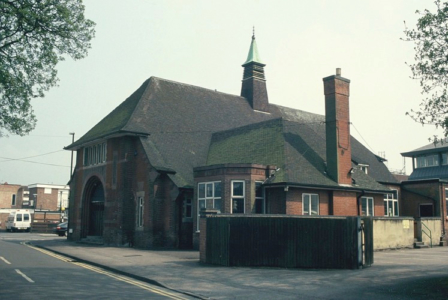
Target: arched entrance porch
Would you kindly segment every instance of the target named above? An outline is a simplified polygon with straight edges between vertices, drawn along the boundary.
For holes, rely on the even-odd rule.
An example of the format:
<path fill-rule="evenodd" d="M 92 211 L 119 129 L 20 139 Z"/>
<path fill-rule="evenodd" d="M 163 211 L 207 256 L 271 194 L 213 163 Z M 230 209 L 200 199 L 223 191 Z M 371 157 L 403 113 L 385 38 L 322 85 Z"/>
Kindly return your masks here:
<path fill-rule="evenodd" d="M 88 236 L 103 236 L 104 212 L 104 206 L 105 198 L 103 185 L 98 177 L 94 176 L 95 177 L 90 178 L 85 186 L 83 204 L 82 232 L 82 237 L 84 238 Z"/>

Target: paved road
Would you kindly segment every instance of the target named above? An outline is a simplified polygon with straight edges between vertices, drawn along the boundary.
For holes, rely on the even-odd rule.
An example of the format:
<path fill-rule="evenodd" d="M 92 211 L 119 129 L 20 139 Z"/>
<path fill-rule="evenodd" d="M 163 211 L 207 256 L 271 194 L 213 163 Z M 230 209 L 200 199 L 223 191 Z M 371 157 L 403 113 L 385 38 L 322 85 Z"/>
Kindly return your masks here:
<path fill-rule="evenodd" d="M 359 270 L 310 270 L 267 268 L 231 268 L 199 264 L 199 255 L 197 251 L 160 251 L 86 245 L 69 242 L 63 238 L 54 238 L 50 240 L 35 240 L 31 243 L 63 254 L 112 268 L 121 272 L 157 282 L 171 289 L 193 294 L 205 299 L 374 299 L 448 299 L 448 247 L 437 247 L 430 249 L 410 249 L 375 252 L 375 261 L 372 267 Z"/>
<path fill-rule="evenodd" d="M 40 248 L 36 248 L 23 244 L 17 243 L 17 238 L 10 236 L 8 241 L 0 240 L 0 299 L 124 299 L 128 298 L 139 299 L 192 299 L 190 297 L 156 286 L 104 270 L 85 263 L 75 262 Z M 34 237 L 33 240 L 46 240 Z"/>

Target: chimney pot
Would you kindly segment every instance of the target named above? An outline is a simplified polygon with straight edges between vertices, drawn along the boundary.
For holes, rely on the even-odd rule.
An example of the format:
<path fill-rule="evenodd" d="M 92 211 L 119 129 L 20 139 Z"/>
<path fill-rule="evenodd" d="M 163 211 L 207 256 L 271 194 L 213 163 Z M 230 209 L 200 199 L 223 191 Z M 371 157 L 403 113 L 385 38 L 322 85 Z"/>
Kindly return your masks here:
<path fill-rule="evenodd" d="M 337 76 L 341 76 L 341 68 L 336 68 L 336 74 Z"/>

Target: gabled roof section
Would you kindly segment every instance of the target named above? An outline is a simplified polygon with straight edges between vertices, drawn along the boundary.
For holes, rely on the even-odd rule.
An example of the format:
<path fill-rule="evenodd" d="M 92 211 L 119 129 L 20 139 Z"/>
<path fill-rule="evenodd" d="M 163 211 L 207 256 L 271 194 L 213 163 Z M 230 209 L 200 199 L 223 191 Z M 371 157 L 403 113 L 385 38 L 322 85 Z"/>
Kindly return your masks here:
<path fill-rule="evenodd" d="M 153 76 L 145 91 L 124 128 L 134 132 L 144 132 L 149 135 L 140 139 L 150 163 L 157 171 L 168 173 L 170 177 L 178 187 L 192 187 L 194 182 L 193 173 L 193 167 L 205 166 L 212 133 L 263 121 L 274 118 L 271 114 L 261 113 L 253 110 L 248 103 L 245 98 L 195 86 L 158 78 Z"/>
<path fill-rule="evenodd" d="M 435 153 L 443 151 L 448 151 L 448 140 L 444 139 L 435 143 L 433 142 L 428 144 L 424 146 L 408 152 L 401 153 L 402 156 L 407 157 L 413 157 L 413 156 L 426 154 Z"/>
<path fill-rule="evenodd" d="M 104 118 L 78 140 L 64 149 L 74 150 L 87 143 L 116 134 L 128 134 L 132 133 L 145 135 L 146 133 L 142 131 L 133 131 L 129 128 L 127 126 L 131 119 L 136 107 L 142 98 L 151 80 L 152 79 L 148 79 L 129 97 Z"/>
<path fill-rule="evenodd" d="M 305 114 L 307 122 L 303 119 L 299 122 L 291 121 L 280 118 L 246 126 L 214 134 L 211 140 L 210 148 L 206 165 L 213 165 L 231 163 L 249 163 L 267 165 L 273 165 L 280 168 L 275 177 L 269 182 L 273 184 L 280 183 L 319 187 L 336 188 L 342 188 L 326 174 L 325 158 L 325 140 L 320 133 L 325 127 L 318 117 L 310 114 Z M 348 188 L 375 191 L 384 191 L 388 189 L 373 178 L 358 170 L 353 174 L 354 184 Z"/>
<path fill-rule="evenodd" d="M 77 141 L 65 149 L 74 150 L 99 140 L 122 135 L 133 135 L 138 137 L 152 167 L 162 173 L 166 173 L 178 187 L 190 187 L 194 186 L 193 168 L 212 164 L 227 163 L 251 163 L 275 165 L 281 168 L 273 182 L 295 182 L 331 186 L 338 185 L 325 175 L 325 120 L 323 116 L 277 105 L 269 104 L 267 113 L 254 110 L 244 97 L 219 92 L 213 90 L 154 77 L 151 77 L 142 84 L 139 89 Z M 368 150 L 352 137 L 352 154 L 362 162 L 369 164 L 369 175 L 365 180 L 374 179 L 380 182 L 396 182 L 385 166 Z M 370 187 L 375 189 L 374 182 L 369 181 Z"/>
<path fill-rule="evenodd" d="M 275 174 L 277 178 L 282 177 L 285 159 L 285 147 L 282 136 L 283 128 L 283 119 L 276 119 L 267 121 L 213 134 L 210 145 L 207 161 L 207 165 L 212 165 L 232 163 L 255 163 L 265 165 L 274 165 L 282 169 Z"/>

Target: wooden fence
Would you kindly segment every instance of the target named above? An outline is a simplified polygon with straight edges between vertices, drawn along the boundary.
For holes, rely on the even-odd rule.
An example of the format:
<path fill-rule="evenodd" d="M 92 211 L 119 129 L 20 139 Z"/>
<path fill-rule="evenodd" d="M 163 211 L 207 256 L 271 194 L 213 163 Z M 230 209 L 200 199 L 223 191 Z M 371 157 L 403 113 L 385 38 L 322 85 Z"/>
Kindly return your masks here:
<path fill-rule="evenodd" d="M 302 217 L 269 215 L 255 216 L 216 215 L 206 218 L 205 247 L 205 263 L 229 266 L 265 266 L 295 268 L 323 268 L 356 269 L 373 263 L 373 248 L 372 219 L 366 218 L 362 227 L 360 217 Z M 369 254 L 363 255 L 367 250 Z"/>

